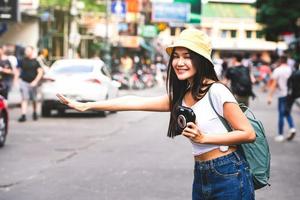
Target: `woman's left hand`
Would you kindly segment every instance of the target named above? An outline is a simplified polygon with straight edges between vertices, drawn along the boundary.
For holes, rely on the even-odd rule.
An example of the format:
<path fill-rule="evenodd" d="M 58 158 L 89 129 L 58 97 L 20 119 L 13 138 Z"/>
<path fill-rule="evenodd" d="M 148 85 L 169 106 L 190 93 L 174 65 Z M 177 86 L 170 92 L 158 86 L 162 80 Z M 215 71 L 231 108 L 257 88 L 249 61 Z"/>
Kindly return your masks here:
<path fill-rule="evenodd" d="M 201 133 L 196 124 L 192 122 L 189 122 L 184 130 L 183 129 L 182 135 L 188 138 L 194 142 L 199 143 L 203 143 L 204 135 L 205 134 Z"/>

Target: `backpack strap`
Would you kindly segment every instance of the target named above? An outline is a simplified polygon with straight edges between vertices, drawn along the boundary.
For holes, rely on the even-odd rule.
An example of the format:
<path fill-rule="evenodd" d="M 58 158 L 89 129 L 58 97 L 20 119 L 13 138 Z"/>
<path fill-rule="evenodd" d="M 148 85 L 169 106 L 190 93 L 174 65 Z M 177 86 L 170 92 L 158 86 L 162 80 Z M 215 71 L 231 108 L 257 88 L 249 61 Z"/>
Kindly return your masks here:
<path fill-rule="evenodd" d="M 218 117 L 224 126 L 227 130 L 227 131 L 231 131 L 233 130 L 224 117 L 223 117 L 218 113 L 213 105 L 211 94 L 211 87 L 208 92 L 209 97 L 209 101 L 211 106 Z"/>

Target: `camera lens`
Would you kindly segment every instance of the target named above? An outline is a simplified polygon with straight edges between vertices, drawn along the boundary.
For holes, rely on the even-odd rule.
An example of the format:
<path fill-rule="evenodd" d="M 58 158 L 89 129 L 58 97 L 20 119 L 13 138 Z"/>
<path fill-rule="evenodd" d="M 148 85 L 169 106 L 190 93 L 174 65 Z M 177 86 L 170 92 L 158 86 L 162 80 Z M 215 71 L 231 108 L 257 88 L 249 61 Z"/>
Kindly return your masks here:
<path fill-rule="evenodd" d="M 186 126 L 186 119 L 184 115 L 179 115 L 177 119 L 177 122 L 180 128 L 184 129 Z"/>

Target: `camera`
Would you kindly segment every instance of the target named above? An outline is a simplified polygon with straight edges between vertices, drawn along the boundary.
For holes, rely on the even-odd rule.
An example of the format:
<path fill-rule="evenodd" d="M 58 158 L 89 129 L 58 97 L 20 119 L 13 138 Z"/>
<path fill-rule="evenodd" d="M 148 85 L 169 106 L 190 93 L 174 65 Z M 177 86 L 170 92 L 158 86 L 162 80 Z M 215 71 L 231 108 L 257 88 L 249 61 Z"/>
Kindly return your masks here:
<path fill-rule="evenodd" d="M 194 122 L 195 124 L 196 116 L 192 109 L 188 107 L 182 106 L 178 106 L 176 114 L 176 118 L 177 122 L 176 131 L 177 135 L 180 135 L 185 128 L 186 128 L 188 122 Z"/>

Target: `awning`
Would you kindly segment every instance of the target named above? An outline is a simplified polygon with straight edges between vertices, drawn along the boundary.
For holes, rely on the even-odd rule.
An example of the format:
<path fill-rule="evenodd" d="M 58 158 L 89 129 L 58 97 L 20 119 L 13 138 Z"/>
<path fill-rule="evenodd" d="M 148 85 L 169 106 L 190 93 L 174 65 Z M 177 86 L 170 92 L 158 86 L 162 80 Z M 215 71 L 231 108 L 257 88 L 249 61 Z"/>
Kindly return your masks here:
<path fill-rule="evenodd" d="M 203 8 L 202 9 L 202 17 L 211 18 L 251 18 L 251 19 L 255 18 L 256 14 L 255 8 L 251 5 L 250 4 L 230 3 L 217 3 L 216 2 L 212 3 L 202 4 Z"/>

